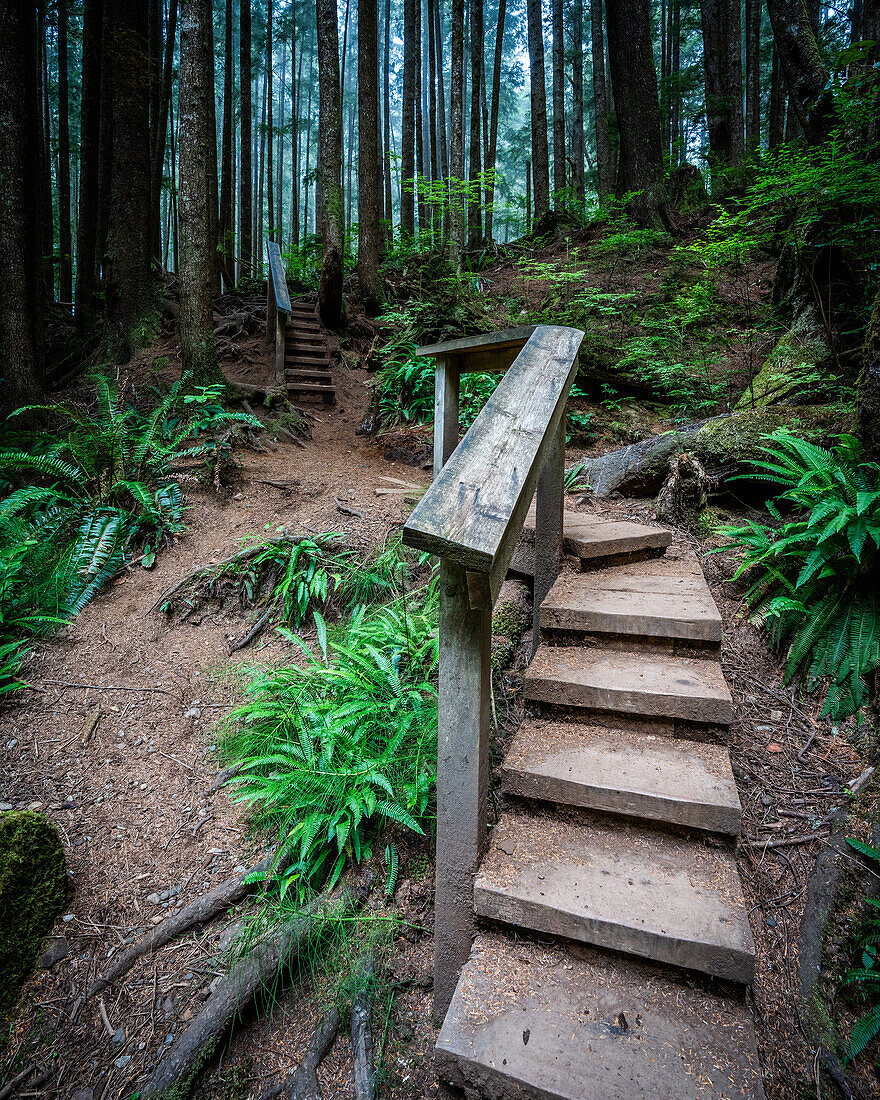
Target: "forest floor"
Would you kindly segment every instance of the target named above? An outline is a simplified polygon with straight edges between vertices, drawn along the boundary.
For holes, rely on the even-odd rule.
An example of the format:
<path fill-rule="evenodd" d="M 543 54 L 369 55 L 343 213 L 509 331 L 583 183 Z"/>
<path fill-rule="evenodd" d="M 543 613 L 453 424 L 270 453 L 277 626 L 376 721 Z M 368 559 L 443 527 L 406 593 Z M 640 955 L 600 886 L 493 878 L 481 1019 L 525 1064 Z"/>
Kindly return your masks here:
<path fill-rule="evenodd" d="M 266 454 L 239 450 L 237 475 L 222 493 L 187 484 L 187 530 L 157 557 L 151 572 L 134 566 L 91 604 L 61 636 L 39 647 L 26 668 L 27 688 L 3 717 L 0 805 L 45 810 L 61 830 L 74 887 L 68 910 L 54 931 L 57 961 L 28 982 L 8 1054 L 54 1071 L 41 1095 L 82 1100 L 115 1100 L 133 1096 L 166 1045 L 178 1037 L 210 992 L 233 916 L 216 920 L 140 961 L 128 976 L 86 1004 L 81 995 L 118 947 L 140 937 L 173 910 L 260 858 L 260 838 L 249 832 L 246 813 L 215 787 L 215 725 L 240 698 L 247 666 L 290 661 L 290 645 L 274 633 L 230 657 L 229 645 L 248 630 L 247 613 L 230 609 L 174 623 L 152 608 L 160 594 L 183 574 L 233 553 L 245 537 L 284 527 L 313 534 L 338 530 L 349 545 L 367 548 L 401 525 L 409 508 L 401 496 L 375 494 L 389 477 L 426 485 L 426 432 L 407 432 L 400 448 L 355 433 L 370 409 L 370 374 L 336 362 L 337 406 L 314 408 L 313 439 L 301 450 L 282 438 Z M 735 703 L 732 749 L 747 831 L 738 853 L 759 958 L 753 998 L 768 1100 L 810 1095 L 814 1052 L 798 1025 L 797 943 L 806 885 L 823 838 L 765 851 L 750 846 L 762 823 L 787 808 L 806 833 L 846 801 L 845 790 L 862 768 L 855 750 L 817 719 L 818 707 L 782 687 L 780 664 L 756 630 L 742 619 L 739 596 L 725 581 L 732 571 L 727 554 L 707 555 L 712 540 L 697 548 L 725 621 L 723 664 Z M 436 1095 L 431 1053 L 436 1034 L 430 1023 L 432 886 L 430 845 L 405 845 L 396 896 L 388 907 L 413 925 L 392 944 L 387 969 L 393 993 L 377 1010 L 373 1028 L 382 1049 L 382 1095 L 397 1100 Z M 298 1063 L 333 984 L 307 973 L 273 996 L 272 1009 L 249 1019 L 198 1080 L 195 1096 L 229 1099 L 257 1095 Z M 319 1074 L 327 1100 L 353 1097 L 350 1044 L 341 1038 Z M 132 393 L 152 377 L 174 377 L 174 345 L 167 339 L 128 368 Z M 269 359 L 260 341 L 250 340 L 237 379 L 258 383 Z M 649 517 L 646 501 L 617 501 L 599 506 L 625 515 Z M 510 296 L 505 270 L 493 272 L 494 293 Z M 613 430 L 601 434 L 591 453 L 618 445 Z M 656 280 L 650 255 L 640 264 L 645 286 Z M 738 355 L 754 355 L 754 337 L 744 338 Z M 337 500 L 363 514 L 362 520 L 338 511 Z M 726 287 L 731 300 L 749 300 L 745 290 Z M 767 293 L 767 269 L 751 275 Z M 384 456 L 416 454 L 410 466 Z"/>

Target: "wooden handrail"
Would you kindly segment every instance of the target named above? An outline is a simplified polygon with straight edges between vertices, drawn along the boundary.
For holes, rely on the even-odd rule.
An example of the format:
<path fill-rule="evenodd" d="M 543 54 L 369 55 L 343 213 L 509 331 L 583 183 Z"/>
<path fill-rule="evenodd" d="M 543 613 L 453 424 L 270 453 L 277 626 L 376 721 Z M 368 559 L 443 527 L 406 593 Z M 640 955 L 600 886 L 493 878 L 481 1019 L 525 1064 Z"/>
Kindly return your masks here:
<path fill-rule="evenodd" d="M 580 330 L 558 326 L 537 326 L 435 345 L 421 353 L 448 356 L 452 350 L 463 357 L 473 347 L 479 355 L 521 342 L 518 354 L 471 427 L 422 498 L 403 530 L 404 543 L 460 564 L 468 573 L 474 606 L 492 606 L 503 581 L 533 495 L 545 455 L 564 415 L 565 403 L 576 372 L 577 354 L 584 335 Z"/>
<path fill-rule="evenodd" d="M 436 344 L 418 351 L 435 358 L 435 479 L 404 527 L 404 543 L 440 556 L 439 683 L 434 950 L 434 1016 L 440 1021 L 446 1012 L 475 935 L 473 880 L 486 844 L 489 769 L 492 609 L 522 530 L 526 514 L 537 486 L 535 547 L 533 638 L 537 641 L 538 608 L 558 574 L 562 551 L 565 403 L 577 369 L 577 355 L 584 333 L 560 326 L 531 326 Z M 458 443 L 458 403 L 460 374 L 513 359 L 511 365 L 462 441 Z"/>
<path fill-rule="evenodd" d="M 276 384 L 284 386 L 285 335 L 286 321 L 292 312 L 284 265 L 279 245 L 270 240 L 267 244 L 267 255 L 269 271 L 267 282 L 266 337 L 267 344 L 275 343 L 275 362 Z"/>

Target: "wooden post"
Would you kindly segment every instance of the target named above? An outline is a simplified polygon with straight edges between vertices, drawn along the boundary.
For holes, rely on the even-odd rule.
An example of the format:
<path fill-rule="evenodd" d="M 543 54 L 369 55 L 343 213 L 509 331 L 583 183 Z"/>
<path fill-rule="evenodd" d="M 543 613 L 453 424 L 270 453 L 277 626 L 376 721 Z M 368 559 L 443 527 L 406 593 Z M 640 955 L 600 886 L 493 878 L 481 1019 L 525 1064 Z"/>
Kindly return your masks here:
<path fill-rule="evenodd" d="M 275 364 L 276 382 L 283 390 L 286 382 L 285 367 L 286 315 L 276 310 L 275 315 Z"/>
<path fill-rule="evenodd" d="M 458 443 L 458 427 L 460 376 L 459 366 L 448 357 L 436 360 L 435 379 L 434 440 L 433 475 L 435 479 L 455 449 Z"/>
<path fill-rule="evenodd" d="M 491 612 L 470 607 L 465 569 L 445 559 L 441 561 L 439 581 L 440 600 L 439 633 L 440 643 L 434 949 L 434 1014 L 439 1022 L 446 1013 L 462 968 L 470 954 L 475 928 L 472 881 L 485 847 L 487 823 Z"/>
<path fill-rule="evenodd" d="M 273 280 L 270 260 L 270 268 L 267 280 L 266 332 L 265 337 L 267 345 L 272 343 L 276 333 L 276 326 L 277 312 Z"/>
<path fill-rule="evenodd" d="M 549 592 L 559 573 L 562 555 L 563 529 L 564 471 L 566 417 L 564 412 L 548 446 L 545 460 L 539 476 L 536 501 L 534 561 L 533 626 L 533 648 L 537 648 L 539 641 L 539 614 L 540 604 Z"/>

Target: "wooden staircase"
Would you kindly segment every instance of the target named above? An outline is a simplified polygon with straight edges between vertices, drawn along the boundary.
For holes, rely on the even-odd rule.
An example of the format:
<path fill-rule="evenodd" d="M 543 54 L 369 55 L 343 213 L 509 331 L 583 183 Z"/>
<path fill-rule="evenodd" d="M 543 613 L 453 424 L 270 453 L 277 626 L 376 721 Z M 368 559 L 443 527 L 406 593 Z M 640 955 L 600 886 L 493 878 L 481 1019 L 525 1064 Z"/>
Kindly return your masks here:
<path fill-rule="evenodd" d="M 325 404 L 334 404 L 336 391 L 330 368 L 330 359 L 319 320 L 313 306 L 307 303 L 293 302 L 285 324 L 284 337 L 284 377 L 287 394 L 298 401 L 304 398 L 319 399 Z"/>
<path fill-rule="evenodd" d="M 662 529 L 565 513 L 562 546 L 571 557 L 539 608 L 540 642 L 523 681 L 529 715 L 513 739 L 500 771 L 506 803 L 474 880 L 473 902 L 482 924 L 445 1018 L 436 1048 L 438 1073 L 449 1094 L 491 1100 L 616 1100 L 763 1097 L 753 1026 L 744 991 L 754 976 L 755 951 L 732 846 L 741 826 L 741 810 L 726 746 L 733 705 L 720 665 L 721 619 L 696 558 Z M 511 565 L 528 573 L 533 513 Z"/>

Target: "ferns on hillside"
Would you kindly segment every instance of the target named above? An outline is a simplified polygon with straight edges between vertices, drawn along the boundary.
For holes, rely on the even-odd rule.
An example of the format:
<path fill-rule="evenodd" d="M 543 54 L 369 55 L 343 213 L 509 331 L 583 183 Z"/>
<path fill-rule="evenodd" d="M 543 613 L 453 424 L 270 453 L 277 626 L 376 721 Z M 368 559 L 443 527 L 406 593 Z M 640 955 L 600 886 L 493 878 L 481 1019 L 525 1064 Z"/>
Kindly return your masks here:
<path fill-rule="evenodd" d="M 769 459 L 754 463 L 761 472 L 748 476 L 784 487 L 778 499 L 794 505 L 795 513 L 785 519 L 775 504 L 767 502 L 776 527 L 750 521 L 746 526 L 722 531 L 747 551 L 733 579 L 747 572 L 752 580 L 745 597 L 777 646 L 787 644 L 786 682 L 800 676 L 811 690 L 823 683 L 828 684 L 822 713 L 837 721 L 858 712 L 868 699 L 868 681 L 880 666 L 880 593 L 878 575 L 880 540 L 880 490 L 877 464 L 860 462 L 860 445 L 854 437 L 843 434 L 831 451 L 779 430 L 764 449 Z"/>

